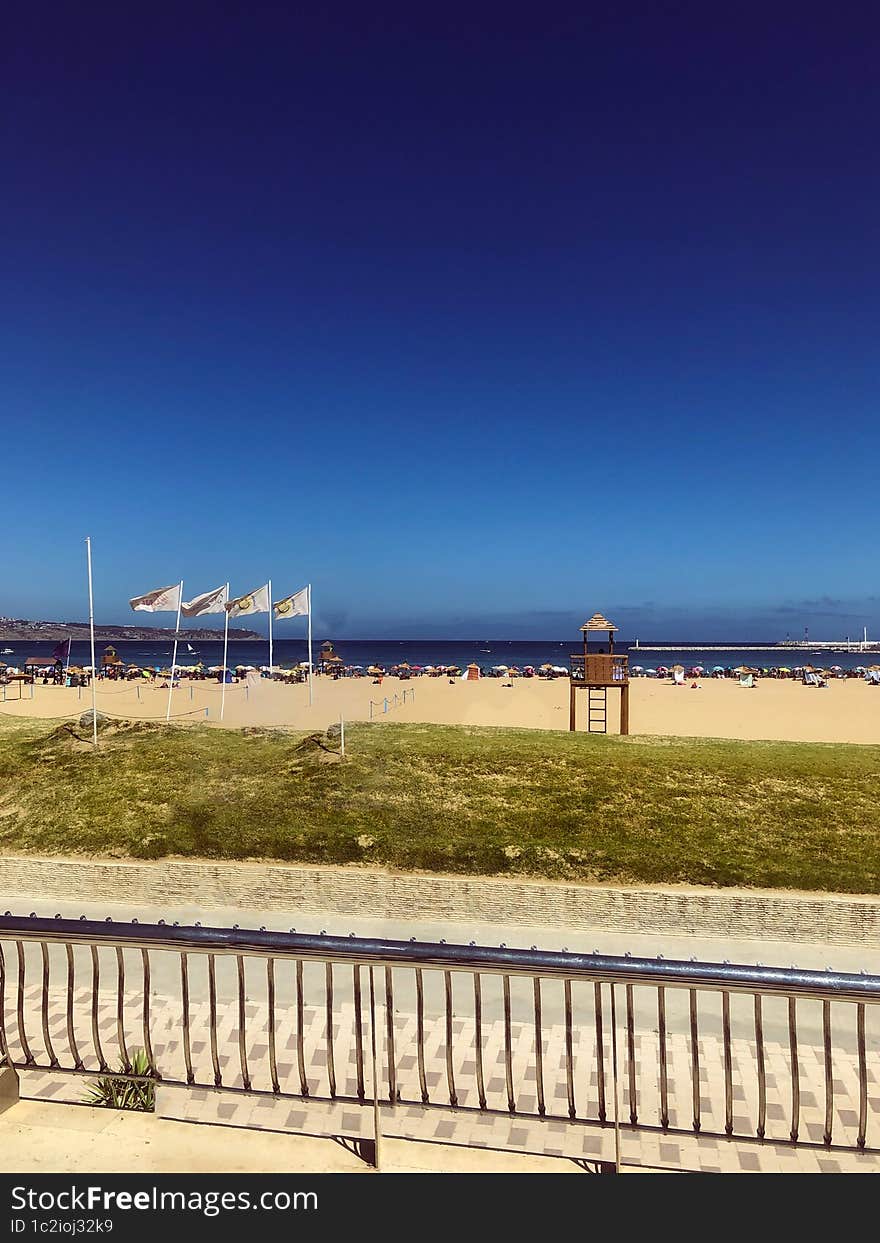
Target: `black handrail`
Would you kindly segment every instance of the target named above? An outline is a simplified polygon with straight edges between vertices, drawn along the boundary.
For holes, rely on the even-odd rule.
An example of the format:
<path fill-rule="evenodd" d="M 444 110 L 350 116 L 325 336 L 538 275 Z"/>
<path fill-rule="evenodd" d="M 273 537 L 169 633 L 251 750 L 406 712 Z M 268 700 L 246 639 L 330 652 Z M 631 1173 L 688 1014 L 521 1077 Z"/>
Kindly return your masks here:
<path fill-rule="evenodd" d="M 318 934 L 284 933 L 258 929 L 222 928 L 93 920 L 12 916 L 8 913 L 0 917 L 0 939 L 111 946 L 219 954 L 248 954 L 296 959 L 491 972 L 530 977 L 586 978 L 592 981 L 772 994 L 867 1003 L 880 1003 L 880 976 L 863 974 L 751 965 L 510 948 Z"/>

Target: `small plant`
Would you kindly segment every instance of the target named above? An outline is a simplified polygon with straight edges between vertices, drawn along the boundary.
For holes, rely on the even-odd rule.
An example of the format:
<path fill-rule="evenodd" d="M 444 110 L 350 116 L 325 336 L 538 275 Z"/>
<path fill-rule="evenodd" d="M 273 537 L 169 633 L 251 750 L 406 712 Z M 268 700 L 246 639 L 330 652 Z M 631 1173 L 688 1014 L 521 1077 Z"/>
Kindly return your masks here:
<path fill-rule="evenodd" d="M 104 1076 L 88 1086 L 88 1090 L 84 1103 L 95 1106 L 142 1112 L 153 1112 L 155 1107 L 155 1085 L 152 1080 L 136 1081 L 123 1077 L 126 1073 L 139 1076 L 153 1076 L 154 1070 L 144 1049 L 135 1049 L 131 1058 L 130 1069 L 127 1073 L 124 1063 L 120 1067 L 122 1074 Z"/>

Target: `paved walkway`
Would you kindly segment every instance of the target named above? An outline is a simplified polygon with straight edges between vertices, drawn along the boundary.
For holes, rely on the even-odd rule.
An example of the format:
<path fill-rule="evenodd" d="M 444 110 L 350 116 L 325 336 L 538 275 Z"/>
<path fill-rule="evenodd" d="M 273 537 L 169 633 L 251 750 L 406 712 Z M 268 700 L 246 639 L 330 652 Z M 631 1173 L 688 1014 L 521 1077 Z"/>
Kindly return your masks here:
<path fill-rule="evenodd" d="M 390 1105 L 386 1035 L 380 1011 L 378 1045 L 381 1133 L 395 1138 L 590 1161 L 615 1159 L 614 1127 L 598 1123 L 600 1081 L 604 1081 L 607 1117 L 614 1119 L 613 1050 L 607 1022 L 600 1047 L 592 1023 L 575 1025 L 571 1071 L 578 1119 L 569 1120 L 565 1031 L 561 1023 L 543 1027 L 541 1083 L 547 1115 L 540 1117 L 533 1024 L 512 1023 L 512 1083 L 517 1113 L 508 1112 L 503 1021 L 483 1023 L 482 1066 L 487 1109 L 480 1110 L 473 1022 L 467 1018 L 454 1017 L 451 1065 L 447 1064 L 445 1018 L 425 1015 L 424 1072 L 431 1105 L 422 1104 L 414 1013 L 394 1013 L 394 1064 L 400 1101 Z M 652 1032 L 636 1034 L 631 1082 L 623 1032 L 618 1032 L 620 1118 L 628 1122 L 631 1086 L 640 1126 L 621 1128 L 622 1160 L 637 1166 L 723 1170 L 880 1170 L 880 1151 L 876 1150 L 880 1097 L 870 1097 L 869 1151 L 853 1152 L 858 1115 L 858 1081 L 853 1057 L 840 1053 L 833 1064 L 834 1147 L 824 1147 L 824 1068 L 819 1049 L 799 1051 L 801 1145 L 789 1144 L 791 1093 L 788 1046 L 767 1042 L 767 1142 L 754 1141 L 757 1097 L 754 1044 L 744 1038 L 732 1041 L 735 1140 L 724 1137 L 723 1042 L 708 1033 L 699 1040 L 701 1135 L 692 1135 L 691 1048 L 686 1034 L 668 1035 L 669 1130 L 660 1129 L 657 1036 Z M 302 1053 L 308 1099 L 302 1092 L 294 1012 L 276 1013 L 275 1042 L 280 1095 L 272 1092 L 267 1005 L 250 999 L 245 1008 L 245 1066 L 252 1090 L 245 1091 L 236 1004 L 218 1005 L 217 1056 L 225 1088 L 215 1089 L 207 1002 L 191 1003 L 191 1056 L 196 1086 L 187 1086 L 179 999 L 151 997 L 151 1043 L 163 1083 L 157 1088 L 157 1111 L 165 1118 L 301 1134 L 372 1138 L 374 1125 L 368 1009 L 362 1011 L 362 1094 L 359 1099 L 356 1009 L 347 1001 L 334 1008 L 333 1065 L 337 1098 L 331 1098 L 325 1007 L 304 1006 Z M 82 1101 L 87 1080 L 54 1072 L 22 1072 L 22 1095 L 39 1099 Z M 91 1027 L 90 996 L 84 988 L 75 994 L 73 1044 L 88 1070 L 99 1071 Z M 52 991 L 48 1013 L 49 1045 L 63 1065 L 73 1062 L 64 991 Z M 104 1056 L 111 1067 L 120 1065 L 115 994 L 101 996 L 97 1025 Z M 51 1057 L 41 1030 L 39 989 L 27 988 L 24 999 L 27 1043 L 39 1064 Z M 133 992 L 125 998 L 125 1040 L 129 1051 L 143 1044 L 141 996 Z M 6 990 L 7 1033 L 16 1062 L 25 1060 L 15 1015 L 17 997 L 14 986 Z M 880 1082 L 880 1056 L 872 1049 L 869 1062 L 870 1083 Z M 449 1107 L 451 1084 L 458 1103 Z"/>

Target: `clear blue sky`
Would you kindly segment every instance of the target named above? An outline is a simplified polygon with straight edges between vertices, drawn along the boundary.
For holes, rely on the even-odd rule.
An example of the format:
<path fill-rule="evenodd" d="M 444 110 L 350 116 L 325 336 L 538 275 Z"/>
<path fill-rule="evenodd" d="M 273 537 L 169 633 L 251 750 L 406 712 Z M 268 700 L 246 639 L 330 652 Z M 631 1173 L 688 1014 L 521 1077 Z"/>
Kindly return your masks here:
<path fill-rule="evenodd" d="M 127 597 L 184 577 L 193 593 L 230 578 L 237 593 L 272 578 L 279 593 L 313 581 L 317 627 L 338 636 L 563 636 L 600 608 L 634 634 L 715 637 L 880 631 L 878 572 L 880 229 L 878 11 L 873 5 L 342 4 L 24 5 L 7 17 L 0 61 L 3 82 L 2 319 L 3 571 L 0 614 L 71 618 L 86 616 L 83 536 L 93 536 L 98 620 L 131 621 Z"/>

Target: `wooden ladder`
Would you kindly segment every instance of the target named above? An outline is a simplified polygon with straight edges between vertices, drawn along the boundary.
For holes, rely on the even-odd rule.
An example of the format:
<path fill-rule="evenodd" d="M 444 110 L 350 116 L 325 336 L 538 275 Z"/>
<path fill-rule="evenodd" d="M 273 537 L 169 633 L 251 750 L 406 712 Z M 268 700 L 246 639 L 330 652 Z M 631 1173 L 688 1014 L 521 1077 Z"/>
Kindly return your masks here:
<path fill-rule="evenodd" d="M 588 733 L 607 733 L 607 689 L 603 687 L 592 687 L 588 688 Z"/>

